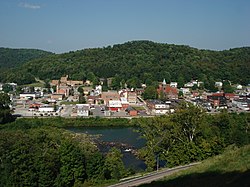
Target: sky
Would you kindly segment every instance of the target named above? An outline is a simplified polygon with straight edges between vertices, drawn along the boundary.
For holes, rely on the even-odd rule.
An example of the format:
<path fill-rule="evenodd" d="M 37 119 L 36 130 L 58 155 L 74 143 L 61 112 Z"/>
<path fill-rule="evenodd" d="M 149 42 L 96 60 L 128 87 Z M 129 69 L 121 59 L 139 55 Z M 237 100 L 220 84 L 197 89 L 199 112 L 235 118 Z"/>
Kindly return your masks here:
<path fill-rule="evenodd" d="M 250 46 L 250 0 L 0 0 L 0 47 L 21 48 L 31 48 L 40 49 L 57 53 L 61 53 L 88 48 L 104 47 L 136 40 L 148 40 L 160 43 L 178 44 L 187 45 L 201 49 L 221 50 L 233 48 L 237 47 Z"/>

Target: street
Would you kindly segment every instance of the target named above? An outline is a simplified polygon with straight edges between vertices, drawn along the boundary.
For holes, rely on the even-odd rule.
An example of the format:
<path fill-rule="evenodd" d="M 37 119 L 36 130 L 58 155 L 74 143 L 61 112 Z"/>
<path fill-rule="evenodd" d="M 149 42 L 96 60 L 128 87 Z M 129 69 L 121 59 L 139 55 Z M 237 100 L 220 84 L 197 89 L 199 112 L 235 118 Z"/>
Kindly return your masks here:
<path fill-rule="evenodd" d="M 109 186 L 110 187 L 121 187 L 138 186 L 142 184 L 148 183 L 152 183 L 150 182 L 158 180 L 173 173 L 183 170 L 187 169 L 196 165 L 200 164 L 200 162 L 196 162 L 198 163 L 193 163 L 188 165 L 180 166 L 173 168 L 169 169 L 165 169 L 158 172 L 153 172 L 144 176 L 137 178 L 133 179 L 123 182 Z"/>

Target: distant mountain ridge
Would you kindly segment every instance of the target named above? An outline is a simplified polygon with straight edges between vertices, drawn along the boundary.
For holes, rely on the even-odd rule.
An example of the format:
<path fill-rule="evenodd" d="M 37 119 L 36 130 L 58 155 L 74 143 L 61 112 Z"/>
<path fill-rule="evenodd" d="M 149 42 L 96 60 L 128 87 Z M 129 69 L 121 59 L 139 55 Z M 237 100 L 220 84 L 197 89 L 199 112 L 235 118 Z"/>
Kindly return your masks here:
<path fill-rule="evenodd" d="M 32 77 L 37 77 L 43 80 L 48 79 L 57 79 L 64 75 L 69 75 L 71 79 L 79 80 L 88 79 L 96 83 L 99 78 L 103 78 L 114 77 L 113 82 L 114 87 L 119 87 L 121 83 L 126 83 L 130 87 L 138 86 L 142 83 L 151 84 L 155 81 L 161 81 L 165 78 L 167 82 L 173 81 L 177 81 L 180 85 L 192 79 L 199 79 L 207 84 L 211 84 L 219 80 L 229 80 L 235 83 L 246 84 L 250 83 L 250 47 L 236 48 L 222 51 L 202 50 L 182 45 L 156 43 L 151 41 L 132 41 L 120 44 L 99 48 L 86 49 L 60 54 L 55 54 L 32 60 L 16 68 L 3 72 L 0 76 L 0 82 L 8 82 L 6 81 L 18 82 L 19 84 L 26 83 L 33 81 Z"/>
<path fill-rule="evenodd" d="M 39 58 L 44 57 L 53 53 L 41 50 L 35 49 L 16 49 L 0 47 L 0 69 L 3 68 L 10 68 L 17 67 L 28 61 Z"/>

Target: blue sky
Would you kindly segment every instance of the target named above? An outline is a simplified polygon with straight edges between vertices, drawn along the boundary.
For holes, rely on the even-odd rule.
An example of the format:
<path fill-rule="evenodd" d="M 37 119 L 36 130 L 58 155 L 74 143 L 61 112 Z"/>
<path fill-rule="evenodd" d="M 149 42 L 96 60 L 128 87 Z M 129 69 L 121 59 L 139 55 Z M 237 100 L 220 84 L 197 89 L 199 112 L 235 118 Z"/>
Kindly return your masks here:
<path fill-rule="evenodd" d="M 102 47 L 134 40 L 149 40 L 161 43 L 182 44 L 203 49 L 222 50 L 237 47 L 250 46 L 250 0 L 38 0 L 0 0 L 0 47 L 23 48 L 36 48 L 58 53 L 72 51 L 85 48 Z"/>

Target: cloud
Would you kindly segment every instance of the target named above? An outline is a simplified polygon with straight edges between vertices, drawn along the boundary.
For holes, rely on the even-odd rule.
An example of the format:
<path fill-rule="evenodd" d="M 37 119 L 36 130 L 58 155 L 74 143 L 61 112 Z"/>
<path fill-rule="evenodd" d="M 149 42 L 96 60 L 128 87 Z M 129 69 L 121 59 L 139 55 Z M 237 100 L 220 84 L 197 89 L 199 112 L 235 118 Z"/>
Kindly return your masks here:
<path fill-rule="evenodd" d="M 42 7 L 39 5 L 31 4 L 24 2 L 26 3 L 20 3 L 19 6 L 24 8 L 33 9 L 39 9 Z"/>

